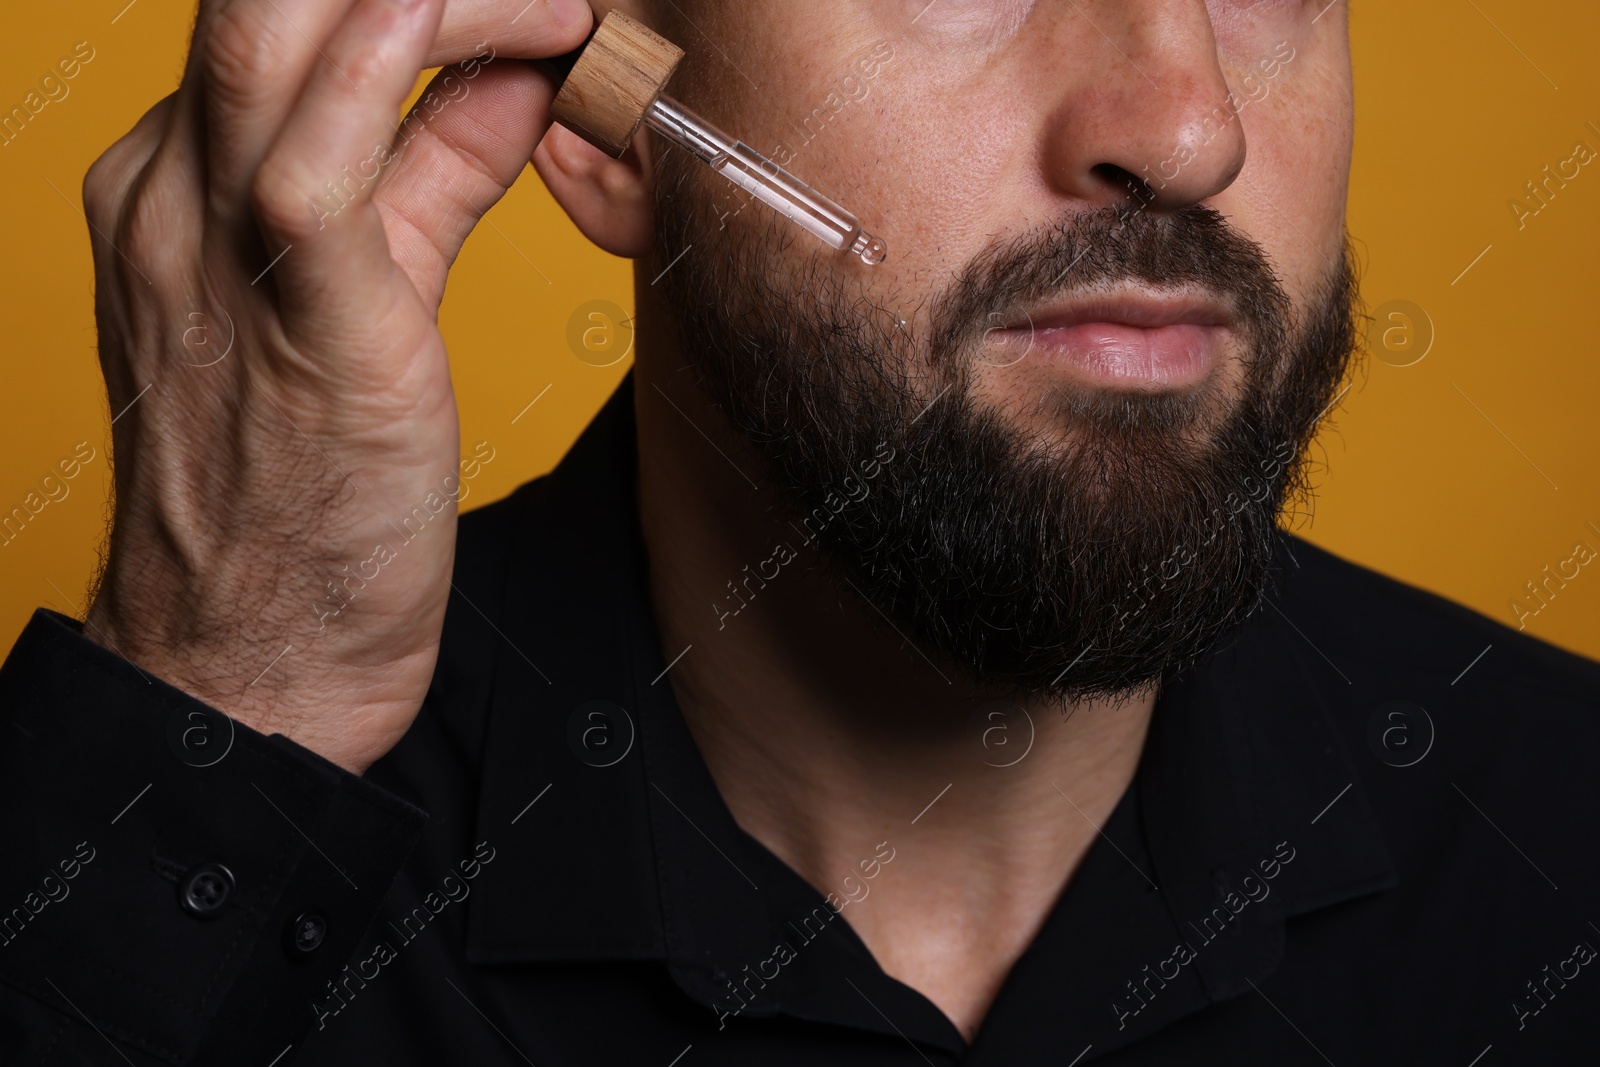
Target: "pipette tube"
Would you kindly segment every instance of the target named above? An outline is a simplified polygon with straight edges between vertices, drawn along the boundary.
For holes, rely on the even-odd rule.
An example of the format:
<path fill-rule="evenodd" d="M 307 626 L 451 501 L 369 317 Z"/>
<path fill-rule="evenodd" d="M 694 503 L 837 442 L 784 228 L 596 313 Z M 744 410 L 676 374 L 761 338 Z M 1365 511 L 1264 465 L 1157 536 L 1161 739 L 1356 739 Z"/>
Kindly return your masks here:
<path fill-rule="evenodd" d="M 770 159 L 728 135 L 670 97 L 661 94 L 646 113 L 645 122 L 670 142 L 703 162 L 742 189 L 836 249 L 849 251 L 870 266 L 883 262 L 888 252 L 883 241 L 864 230 L 856 216 L 816 191 Z"/>

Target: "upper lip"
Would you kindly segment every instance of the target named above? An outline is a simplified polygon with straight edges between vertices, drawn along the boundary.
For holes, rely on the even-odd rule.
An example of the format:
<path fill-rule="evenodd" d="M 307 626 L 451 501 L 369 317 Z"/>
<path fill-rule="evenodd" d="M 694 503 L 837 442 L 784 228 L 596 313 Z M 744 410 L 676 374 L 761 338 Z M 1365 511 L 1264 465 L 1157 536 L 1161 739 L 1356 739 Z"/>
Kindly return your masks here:
<path fill-rule="evenodd" d="M 1158 291 L 1129 289 L 1115 292 L 1093 293 L 1062 297 L 1033 306 L 1014 316 L 1007 316 L 1003 328 L 1041 330 L 1065 328 L 1090 323 L 1104 323 L 1143 328 L 1152 328 L 1180 324 L 1231 327 L 1235 317 L 1229 302 L 1213 294 L 1199 290 Z"/>

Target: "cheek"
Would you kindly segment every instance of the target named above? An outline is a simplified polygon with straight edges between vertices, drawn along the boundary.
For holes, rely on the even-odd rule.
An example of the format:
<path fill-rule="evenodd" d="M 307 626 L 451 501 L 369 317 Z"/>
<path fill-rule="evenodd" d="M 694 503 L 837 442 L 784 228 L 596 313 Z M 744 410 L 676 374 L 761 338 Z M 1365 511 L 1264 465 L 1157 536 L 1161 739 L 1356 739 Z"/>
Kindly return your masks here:
<path fill-rule="evenodd" d="M 1207 0 L 1207 9 L 1211 19 L 1213 34 L 1222 53 L 1269 51 L 1271 45 L 1286 37 L 1293 38 L 1306 15 L 1307 0 Z"/>
<path fill-rule="evenodd" d="M 1317 63 L 1304 51 L 1272 81 L 1270 96 L 1242 111 L 1248 148 L 1247 164 L 1238 181 L 1215 200 L 1215 206 L 1264 247 L 1294 300 L 1303 301 L 1315 284 L 1325 278 L 1342 256 L 1352 136 L 1352 114 L 1348 79 L 1329 63 Z"/>
<path fill-rule="evenodd" d="M 900 293 L 908 316 L 912 314 L 907 292 L 927 292 L 948 284 L 952 273 L 993 240 L 993 235 L 1017 226 L 1019 219 L 1037 216 L 1024 202 L 1039 185 L 1038 129 L 1028 123 L 1024 106 L 998 116 L 981 93 L 969 93 L 959 86 L 927 85 L 909 62 L 906 71 L 885 70 L 857 122 L 869 148 L 858 160 L 830 159 L 830 165 L 851 166 L 853 173 L 840 174 L 839 198 L 865 219 L 881 220 L 877 230 L 890 244 L 890 257 L 869 279 L 881 293 Z M 859 205 L 849 201 L 852 187 L 863 191 Z M 881 166 L 879 159 L 894 159 L 894 166 Z"/>
<path fill-rule="evenodd" d="M 799 16 L 770 2 L 732 8 L 708 34 L 728 33 L 747 41 L 746 54 L 763 57 L 762 94 L 753 100 L 746 84 L 716 65 L 697 67 L 682 92 L 691 108 L 699 101 L 706 117 L 770 156 L 781 150 L 787 170 L 861 219 L 863 227 L 888 243 L 888 260 L 858 276 L 891 312 L 898 309 L 916 329 L 926 314 L 924 295 L 949 282 L 951 274 L 997 234 L 1038 213 L 1019 207 L 1019 191 L 1037 182 L 1039 137 L 1037 100 L 996 108 L 995 92 L 1017 87 L 982 83 L 992 67 L 987 43 L 940 42 L 936 36 L 980 24 L 1020 24 L 1037 0 L 903 0 L 844 5 L 829 21 Z M 824 118 L 813 115 L 831 92 L 849 102 Z M 744 225 L 768 210 L 755 204 L 731 225 Z M 852 99 L 843 85 L 856 77 L 865 90 Z M 743 199 L 724 194 L 725 207 L 737 207 Z"/>
<path fill-rule="evenodd" d="M 1301 0 L 1211 0 L 1208 8 L 1230 83 L 1237 90 L 1247 75 L 1261 84 L 1260 99 L 1248 103 L 1240 113 L 1247 144 L 1246 167 L 1238 180 L 1213 203 L 1263 245 L 1297 303 L 1340 262 L 1345 236 L 1345 210 L 1352 148 L 1354 113 L 1348 37 L 1341 17 L 1310 21 L 1323 4 Z"/>
<path fill-rule="evenodd" d="M 909 32 L 923 37 L 931 44 L 959 45 L 963 44 L 990 45 L 1017 32 L 1038 0 L 938 0 L 931 4 L 926 0 L 895 0 L 901 22 Z"/>

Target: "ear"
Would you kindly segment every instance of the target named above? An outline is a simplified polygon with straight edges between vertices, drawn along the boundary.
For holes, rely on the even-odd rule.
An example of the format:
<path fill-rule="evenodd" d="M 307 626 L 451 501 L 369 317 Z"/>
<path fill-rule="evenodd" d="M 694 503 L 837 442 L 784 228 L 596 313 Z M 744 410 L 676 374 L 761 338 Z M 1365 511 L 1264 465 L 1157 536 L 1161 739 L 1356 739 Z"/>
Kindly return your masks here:
<path fill-rule="evenodd" d="M 649 161 L 640 144 L 648 139 L 640 135 L 620 159 L 613 159 L 561 125 L 552 125 L 534 152 L 532 162 L 553 196 L 586 237 L 604 250 L 618 256 L 637 259 L 646 256 L 653 248 L 653 212 L 648 183 Z"/>

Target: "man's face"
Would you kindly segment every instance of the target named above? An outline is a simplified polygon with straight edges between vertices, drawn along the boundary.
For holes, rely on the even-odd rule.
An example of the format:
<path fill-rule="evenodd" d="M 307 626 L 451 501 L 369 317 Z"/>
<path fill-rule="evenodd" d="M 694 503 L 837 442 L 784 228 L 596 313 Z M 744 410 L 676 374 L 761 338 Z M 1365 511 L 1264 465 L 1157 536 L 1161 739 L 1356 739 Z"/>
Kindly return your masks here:
<path fill-rule="evenodd" d="M 1256 604 L 1265 580 L 1277 513 L 1302 480 L 1300 456 L 1349 363 L 1354 295 L 1342 228 L 1352 122 L 1345 9 L 1317 0 L 846 0 L 821 6 L 778 0 L 663 3 L 655 21 L 692 51 L 673 93 L 852 210 L 889 245 L 889 260 L 873 268 L 827 248 L 675 152 L 660 161 L 655 190 L 662 255 L 699 247 L 663 279 L 685 354 L 711 400 L 763 450 L 795 509 L 796 528 L 869 600 L 914 637 L 1001 690 L 1076 696 L 1134 689 L 1191 660 Z"/>

